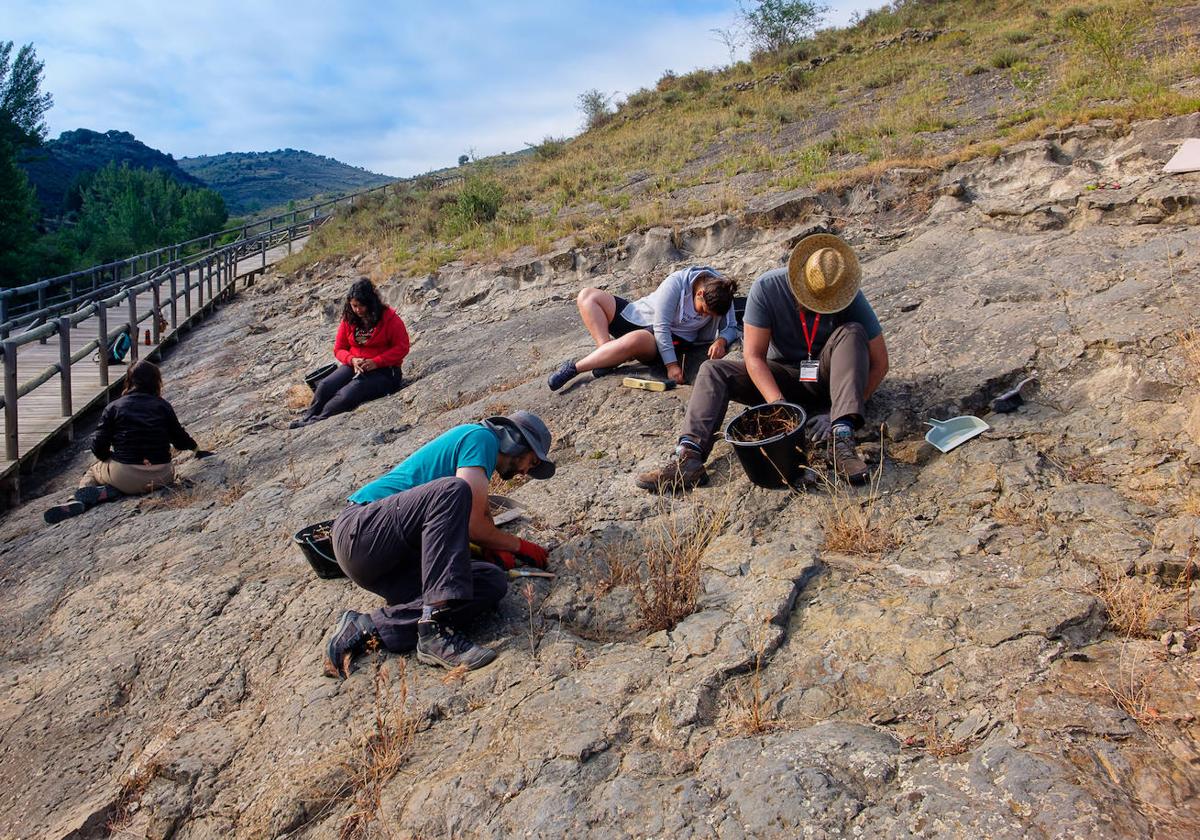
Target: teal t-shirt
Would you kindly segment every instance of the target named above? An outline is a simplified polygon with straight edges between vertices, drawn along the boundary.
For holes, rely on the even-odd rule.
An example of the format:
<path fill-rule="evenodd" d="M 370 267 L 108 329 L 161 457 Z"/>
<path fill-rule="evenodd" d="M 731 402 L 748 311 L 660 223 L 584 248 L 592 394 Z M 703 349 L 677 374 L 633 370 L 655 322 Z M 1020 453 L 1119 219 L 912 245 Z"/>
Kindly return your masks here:
<path fill-rule="evenodd" d="M 363 487 L 349 497 L 348 501 L 359 504 L 366 504 L 429 482 L 439 478 L 453 477 L 458 469 L 465 467 L 481 467 L 489 477 L 495 468 L 500 445 L 495 433 L 478 423 L 457 426 L 422 446 L 388 473 Z"/>

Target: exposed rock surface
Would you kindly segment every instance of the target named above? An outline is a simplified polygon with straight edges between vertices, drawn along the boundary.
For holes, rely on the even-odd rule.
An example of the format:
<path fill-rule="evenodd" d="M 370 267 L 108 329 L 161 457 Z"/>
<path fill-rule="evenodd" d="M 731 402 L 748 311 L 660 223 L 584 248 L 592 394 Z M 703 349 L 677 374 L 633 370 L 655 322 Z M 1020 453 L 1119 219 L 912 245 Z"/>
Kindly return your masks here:
<path fill-rule="evenodd" d="M 1157 175 L 1175 140 L 1200 134 L 1200 117 L 1134 126 L 1087 126 L 946 171 L 898 170 L 844 196 L 784 196 L 746 214 L 639 233 L 609 247 L 515 258 L 503 266 L 452 266 L 432 277 L 392 278 L 384 288 L 414 335 L 407 389 L 339 419 L 288 432 L 284 394 L 306 369 L 325 361 L 346 284 L 367 266 L 323 266 L 301 278 L 269 276 L 200 328 L 163 364 L 169 396 L 187 428 L 218 457 L 178 464 L 189 485 L 162 496 L 107 505 L 49 529 L 40 511 L 70 488 L 91 459 L 78 445 L 35 499 L 0 520 L 4 649 L 0 700 L 0 836 L 55 837 L 201 837 L 333 836 L 343 829 L 405 837 L 1069 837 L 1196 836 L 1200 787 L 1196 648 L 1163 633 L 1184 632 L 1193 619 L 1126 643 L 1107 630 L 1096 570 L 1116 568 L 1158 587 L 1172 586 L 1197 553 L 1198 370 L 1180 354 L 1181 332 L 1196 323 L 1200 236 L 1195 227 L 1200 176 Z M 828 511 L 859 512 L 867 494 L 787 494 L 752 488 L 725 447 L 718 448 L 713 485 L 673 504 L 636 491 L 631 473 L 662 458 L 672 445 L 690 388 L 655 395 L 584 377 L 557 395 L 546 390 L 545 373 L 588 345 L 571 301 L 584 283 L 632 296 L 647 291 L 671 268 L 702 258 L 744 281 L 781 261 L 798 235 L 835 219 L 864 258 L 865 289 L 884 323 L 893 369 L 872 404 L 867 449 L 884 455 L 874 528 L 895 534 L 866 556 L 827 549 Z M 342 608 L 371 609 L 377 599 L 343 581 L 316 580 L 289 541 L 293 530 L 336 513 L 344 496 L 450 425 L 521 406 L 540 412 L 554 431 L 559 476 L 508 490 L 531 514 L 522 531 L 555 543 L 556 580 L 515 588 L 474 637 L 502 649 L 494 666 L 451 680 L 408 657 L 368 658 L 344 684 L 321 675 L 322 639 Z M 630 572 L 658 539 L 725 515 L 729 520 L 705 550 L 697 610 L 669 630 L 656 629 Z M 986 416 L 992 430 L 945 456 L 921 442 L 924 418 L 985 411 L 990 399 L 1036 368 L 1040 384 L 1016 414 Z M 382 765 L 393 746 L 398 772 L 362 773 L 362 738 L 371 735 Z"/>

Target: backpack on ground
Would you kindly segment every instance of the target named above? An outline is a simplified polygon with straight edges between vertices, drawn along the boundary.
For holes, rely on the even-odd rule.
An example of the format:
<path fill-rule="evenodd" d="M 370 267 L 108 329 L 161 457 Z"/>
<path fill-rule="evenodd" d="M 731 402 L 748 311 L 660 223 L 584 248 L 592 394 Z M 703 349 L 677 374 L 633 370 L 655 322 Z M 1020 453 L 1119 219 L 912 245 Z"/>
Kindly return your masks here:
<path fill-rule="evenodd" d="M 122 332 L 115 338 L 110 343 L 106 349 L 109 364 L 122 364 L 130 351 L 131 341 L 127 332 Z M 93 357 L 93 361 L 99 364 L 100 358 L 99 350 Z"/>

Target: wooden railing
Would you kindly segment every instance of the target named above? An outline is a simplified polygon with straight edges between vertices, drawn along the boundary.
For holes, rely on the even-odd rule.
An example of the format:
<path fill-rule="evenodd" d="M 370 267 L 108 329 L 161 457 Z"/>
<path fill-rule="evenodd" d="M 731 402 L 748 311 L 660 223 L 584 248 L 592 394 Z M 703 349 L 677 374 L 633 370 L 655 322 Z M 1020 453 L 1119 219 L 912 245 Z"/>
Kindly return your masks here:
<path fill-rule="evenodd" d="M 141 325 L 147 321 L 152 344 L 156 346 L 208 310 L 221 295 L 231 296 L 236 286 L 238 263 L 261 253 L 261 269 L 251 269 L 250 274 L 266 268 L 268 250 L 286 244 L 290 254 L 293 241 L 309 235 L 328 215 L 262 232 L 215 249 L 192 260 L 171 261 L 127 281 L 106 296 L 90 300 L 75 310 L 44 318 L 42 323 L 0 341 L 0 353 L 3 357 L 3 406 L 5 426 L 4 461 L 19 462 L 24 454 L 19 449 L 20 400 L 58 376 L 62 418 L 71 419 L 88 407 L 73 404 L 71 367 L 95 353 L 97 357 L 100 385 L 96 395 L 106 393 L 111 383 L 107 349 L 123 332 L 130 337 L 129 363 L 138 360 Z M 45 343 L 52 338 L 58 342 L 58 361 L 24 378 L 18 375 L 18 350 L 32 343 Z M 95 317 L 95 337 L 76 347 L 72 341 L 72 329 Z M 151 298 L 145 311 L 139 311 L 138 299 L 149 291 Z M 38 315 L 51 311 L 54 307 L 43 307 Z M 114 318 L 110 310 L 124 309 Z"/>

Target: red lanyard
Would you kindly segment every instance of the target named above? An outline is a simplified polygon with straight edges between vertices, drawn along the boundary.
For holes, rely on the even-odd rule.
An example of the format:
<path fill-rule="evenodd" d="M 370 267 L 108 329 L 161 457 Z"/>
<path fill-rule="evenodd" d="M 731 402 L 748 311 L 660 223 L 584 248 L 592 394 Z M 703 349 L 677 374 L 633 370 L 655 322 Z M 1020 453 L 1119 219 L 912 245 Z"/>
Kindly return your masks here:
<path fill-rule="evenodd" d="M 799 312 L 803 333 L 805 339 L 807 344 L 808 358 L 811 359 L 811 351 L 817 335 L 820 315 L 815 313 L 814 318 L 814 322 L 811 334 L 808 329 L 806 320 L 803 312 Z"/>

